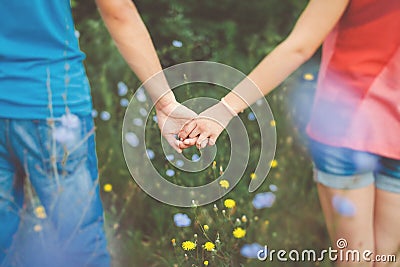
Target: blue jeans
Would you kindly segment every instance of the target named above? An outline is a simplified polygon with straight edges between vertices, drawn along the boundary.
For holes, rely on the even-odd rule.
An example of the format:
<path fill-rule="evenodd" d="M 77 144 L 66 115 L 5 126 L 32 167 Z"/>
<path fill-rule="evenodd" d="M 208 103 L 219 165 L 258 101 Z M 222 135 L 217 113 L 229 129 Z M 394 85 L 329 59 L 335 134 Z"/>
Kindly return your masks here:
<path fill-rule="evenodd" d="M 103 210 L 100 198 L 99 191 L 93 120 L 90 116 L 82 117 L 74 116 L 68 120 L 56 119 L 50 120 L 0 119 L 0 266 L 47 267 L 78 267 L 83 266 L 110 267 L 110 257 L 106 247 L 106 240 L 103 227 Z M 24 195 L 29 196 L 24 202 Z"/>

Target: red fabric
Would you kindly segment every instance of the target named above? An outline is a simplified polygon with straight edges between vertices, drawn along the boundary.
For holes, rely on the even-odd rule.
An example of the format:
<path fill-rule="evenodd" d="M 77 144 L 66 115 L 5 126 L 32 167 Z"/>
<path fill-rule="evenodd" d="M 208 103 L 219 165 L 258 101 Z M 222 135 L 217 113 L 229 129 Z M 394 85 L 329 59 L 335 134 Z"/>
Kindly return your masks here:
<path fill-rule="evenodd" d="M 310 137 L 325 144 L 365 151 L 400 160 L 400 0 L 352 0 L 346 12 L 324 42 L 322 59 L 313 111 L 307 130 Z"/>

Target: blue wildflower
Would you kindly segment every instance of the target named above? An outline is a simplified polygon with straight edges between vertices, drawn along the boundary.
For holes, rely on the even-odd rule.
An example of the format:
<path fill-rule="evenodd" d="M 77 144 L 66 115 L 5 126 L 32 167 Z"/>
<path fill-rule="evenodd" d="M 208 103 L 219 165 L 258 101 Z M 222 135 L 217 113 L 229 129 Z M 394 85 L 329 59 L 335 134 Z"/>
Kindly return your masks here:
<path fill-rule="evenodd" d="M 183 46 L 183 43 L 182 42 L 177 40 L 173 40 L 172 43 L 173 46 L 179 48 Z"/>
<path fill-rule="evenodd" d="M 122 98 L 120 101 L 120 105 L 123 107 L 127 107 L 129 104 L 129 100 L 125 98 Z"/>
<path fill-rule="evenodd" d="M 255 196 L 252 202 L 253 206 L 257 209 L 263 209 L 261 208 L 271 207 L 275 201 L 276 197 L 274 193 L 270 192 L 266 192 L 264 193 L 260 193 Z"/>
<path fill-rule="evenodd" d="M 254 244 L 247 244 L 243 245 L 240 251 L 241 255 L 244 257 L 249 258 L 256 259 L 258 256 L 259 251 L 263 250 L 263 252 L 259 255 L 260 257 L 264 257 L 265 249 L 264 247 L 257 243 L 252 243 Z"/>
<path fill-rule="evenodd" d="M 106 121 L 110 120 L 111 116 L 111 115 L 110 113 L 106 111 L 102 111 L 100 114 L 100 118 L 104 121 Z"/>
<path fill-rule="evenodd" d="M 150 149 L 146 149 L 146 153 L 148 157 L 150 160 L 154 159 L 155 155 L 154 151 Z"/>
<path fill-rule="evenodd" d="M 130 145 L 133 147 L 137 147 L 139 144 L 139 139 L 135 133 L 131 132 L 127 132 L 125 135 L 125 139 L 128 143 Z"/>
<path fill-rule="evenodd" d="M 171 169 L 167 169 L 166 171 L 166 175 L 170 177 L 174 176 L 175 175 L 175 171 Z"/>
<path fill-rule="evenodd" d="M 255 114 L 252 112 L 251 111 L 248 115 L 248 120 L 253 121 L 256 119 Z"/>
<path fill-rule="evenodd" d="M 269 188 L 272 192 L 276 192 L 278 189 L 278 187 L 276 185 L 272 184 L 271 185 L 270 183 Z"/>
<path fill-rule="evenodd" d="M 197 154 L 193 154 L 192 157 L 192 161 L 195 162 L 199 161 L 200 160 L 200 156 Z"/>
<path fill-rule="evenodd" d="M 174 215 L 174 222 L 177 227 L 186 227 L 191 225 L 191 220 L 188 216 L 188 215 L 182 213 L 178 213 Z"/>
<path fill-rule="evenodd" d="M 124 96 L 128 93 L 128 89 L 127 85 L 123 82 L 118 82 L 117 86 L 118 88 L 118 95 L 120 96 Z"/>

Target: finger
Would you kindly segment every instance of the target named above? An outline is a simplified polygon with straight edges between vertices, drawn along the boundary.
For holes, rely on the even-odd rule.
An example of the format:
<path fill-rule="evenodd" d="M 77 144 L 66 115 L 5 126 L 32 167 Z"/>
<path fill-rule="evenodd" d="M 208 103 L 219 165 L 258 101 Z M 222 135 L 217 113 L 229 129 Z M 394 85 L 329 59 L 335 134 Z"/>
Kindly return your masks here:
<path fill-rule="evenodd" d="M 217 138 L 212 136 L 211 135 L 208 141 L 208 145 L 211 146 L 215 145 L 216 141 Z"/>
<path fill-rule="evenodd" d="M 205 141 L 209 142 L 208 141 L 209 134 L 207 133 L 201 133 L 196 143 L 197 148 L 200 148 L 198 149 L 202 148 L 202 145 L 204 141 Z"/>
<path fill-rule="evenodd" d="M 201 133 L 198 127 L 196 125 L 196 128 L 189 134 L 188 138 L 194 138 L 196 137 Z"/>
<path fill-rule="evenodd" d="M 194 120 L 190 120 L 192 121 L 187 122 L 178 133 L 178 137 L 182 140 L 186 139 L 189 135 L 196 127 L 197 125 L 195 121 Z"/>
<path fill-rule="evenodd" d="M 196 137 L 194 138 L 188 138 L 183 141 L 183 144 L 188 146 L 188 147 L 192 146 L 196 144 L 198 138 Z"/>
<path fill-rule="evenodd" d="M 167 141 L 171 147 L 179 153 L 182 153 L 182 151 L 179 147 L 179 140 L 176 140 L 172 135 L 170 136 L 166 136 L 164 137 Z"/>

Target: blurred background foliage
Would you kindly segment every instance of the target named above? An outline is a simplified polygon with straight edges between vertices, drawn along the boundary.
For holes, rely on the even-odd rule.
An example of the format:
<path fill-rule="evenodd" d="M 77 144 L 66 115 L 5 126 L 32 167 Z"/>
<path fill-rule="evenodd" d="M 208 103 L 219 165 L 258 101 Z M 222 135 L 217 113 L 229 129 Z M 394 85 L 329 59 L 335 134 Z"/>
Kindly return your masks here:
<path fill-rule="evenodd" d="M 276 157 L 271 171 L 267 179 L 258 191 L 250 194 L 247 189 L 251 174 L 255 168 L 259 143 L 257 124 L 247 109 L 241 116 L 247 127 L 253 153 L 250 158 L 250 163 L 241 182 L 221 201 L 209 206 L 187 209 L 176 208 L 162 204 L 143 193 L 131 178 L 123 157 L 121 146 L 121 129 L 125 108 L 122 99 L 129 99 L 141 84 L 118 53 L 98 14 L 94 1 L 73 1 L 73 10 L 82 49 L 87 55 L 86 63 L 88 75 L 91 82 L 97 128 L 97 144 L 102 192 L 106 214 L 106 228 L 114 266 L 204 266 L 207 259 L 209 266 L 298 266 L 298 263 L 261 262 L 241 256 L 240 249 L 245 244 L 258 243 L 274 249 L 321 249 L 329 247 L 329 243 L 312 176 L 312 167 L 306 151 L 306 138 L 304 132 L 315 88 L 315 79 L 319 59 L 318 55 L 295 73 L 267 98 L 274 114 L 278 139 Z M 216 1 L 174 0 L 137 0 L 135 3 L 149 30 L 164 68 L 182 62 L 197 60 L 215 61 L 229 65 L 243 72 L 247 73 L 288 34 L 307 1 L 303 0 L 249 0 L 245 1 L 223 0 Z M 226 135 L 222 135 L 217 143 L 218 149 L 215 165 L 197 174 L 196 184 L 206 183 L 218 176 L 218 172 L 227 165 L 229 146 Z M 155 155 L 153 161 L 161 172 L 172 168 L 158 147 L 160 132 L 155 123 L 150 121 L 149 126 L 153 129 L 148 137 Z M 223 94 L 204 86 L 190 90 L 177 90 L 177 98 L 181 101 L 201 95 L 219 98 Z M 258 209 L 253 208 L 252 201 L 257 193 L 271 191 L 272 183 L 276 200 L 270 208 Z M 191 220 L 190 226 L 180 228 L 174 224 L 174 215 L 179 212 L 187 214 Z M 218 236 L 223 245 L 211 254 L 200 247 L 203 241 L 210 240 L 215 243 Z M 198 248 L 193 251 L 185 251 L 180 247 L 184 240 L 198 241 Z M 239 225 L 247 230 L 245 238 L 235 239 L 232 235 L 232 228 Z M 225 211 L 229 215 L 221 216 L 226 197 L 235 200 L 236 208 Z M 126 84 L 129 90 L 127 95 L 118 94 L 118 82 Z M 185 181 L 185 173 L 177 171 L 173 175 L 174 182 Z M 330 266 L 330 263 L 301 263 L 301 266 Z M 211 231 L 206 235 L 202 224 L 207 224 Z M 190 157 L 197 152 L 194 148 L 185 153 Z"/>

